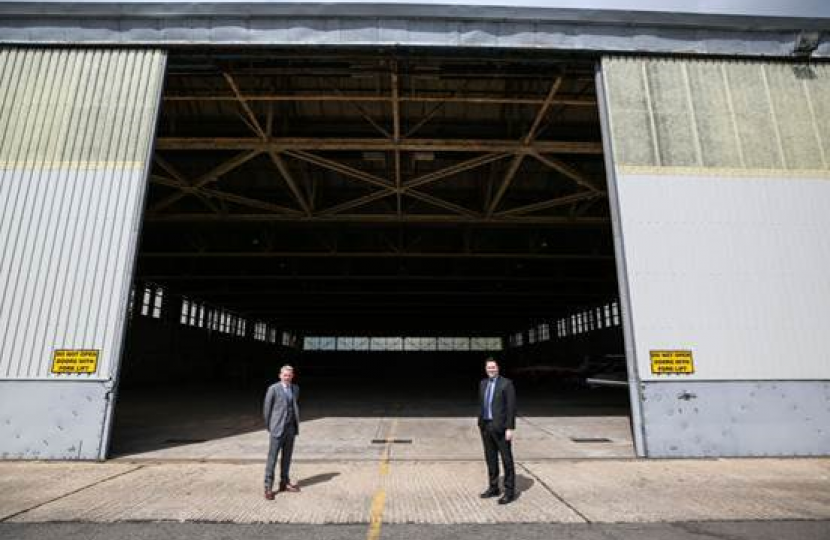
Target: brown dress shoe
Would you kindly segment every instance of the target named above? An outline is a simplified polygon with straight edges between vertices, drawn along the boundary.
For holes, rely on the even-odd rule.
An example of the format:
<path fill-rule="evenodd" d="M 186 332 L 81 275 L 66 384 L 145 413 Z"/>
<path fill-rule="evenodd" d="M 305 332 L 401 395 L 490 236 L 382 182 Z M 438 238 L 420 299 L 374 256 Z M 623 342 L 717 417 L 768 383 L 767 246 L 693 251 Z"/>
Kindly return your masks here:
<path fill-rule="evenodd" d="M 280 486 L 279 491 L 296 492 L 300 492 L 300 488 L 298 485 L 287 482 L 288 483 L 280 484 Z"/>
<path fill-rule="evenodd" d="M 272 490 L 268 489 L 266 489 L 264 493 L 264 496 L 266 500 L 274 500 L 275 498 L 275 494 Z"/>

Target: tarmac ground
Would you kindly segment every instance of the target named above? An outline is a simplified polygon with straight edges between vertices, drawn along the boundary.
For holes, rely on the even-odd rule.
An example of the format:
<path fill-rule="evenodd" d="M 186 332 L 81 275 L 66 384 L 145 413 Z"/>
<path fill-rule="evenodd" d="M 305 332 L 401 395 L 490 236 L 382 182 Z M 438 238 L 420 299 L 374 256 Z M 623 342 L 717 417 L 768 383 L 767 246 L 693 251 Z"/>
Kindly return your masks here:
<path fill-rule="evenodd" d="M 830 521 L 792 521 L 728 522 L 649 523 L 645 524 L 551 524 L 423 525 L 409 524 L 384 526 L 382 537 L 388 540 L 502 540 L 514 538 L 529 540 L 565 539 L 570 540 L 827 540 L 830 529 Z M 347 540 L 368 538 L 365 525 L 284 525 L 262 524 L 253 525 L 151 522 L 147 523 L 44 523 L 34 524 L 0 523 L 0 540 L 38 540 L 46 538 L 61 538 L 67 540 L 226 540 L 232 539 L 259 540 Z"/>

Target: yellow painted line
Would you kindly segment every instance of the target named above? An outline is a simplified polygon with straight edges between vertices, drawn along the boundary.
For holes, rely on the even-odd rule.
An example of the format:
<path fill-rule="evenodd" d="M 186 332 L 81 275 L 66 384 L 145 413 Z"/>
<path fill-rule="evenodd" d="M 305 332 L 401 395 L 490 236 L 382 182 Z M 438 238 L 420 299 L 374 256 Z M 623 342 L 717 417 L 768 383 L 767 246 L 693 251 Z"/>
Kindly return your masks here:
<path fill-rule="evenodd" d="M 367 540 L 378 540 L 380 537 L 385 500 L 386 496 L 385 489 L 381 488 L 375 494 L 373 498 L 370 514 L 370 523 L 367 535 Z"/>
<path fill-rule="evenodd" d="M 379 474 L 381 478 L 381 485 L 374 494 L 370 510 L 369 527 L 367 533 L 367 540 L 378 540 L 380 537 L 386 498 L 386 491 L 383 485 L 383 479 L 390 473 L 390 464 L 391 450 L 398 424 L 398 420 L 396 417 L 390 426 L 389 431 L 385 439 L 386 443 L 384 449 L 379 465 Z"/>

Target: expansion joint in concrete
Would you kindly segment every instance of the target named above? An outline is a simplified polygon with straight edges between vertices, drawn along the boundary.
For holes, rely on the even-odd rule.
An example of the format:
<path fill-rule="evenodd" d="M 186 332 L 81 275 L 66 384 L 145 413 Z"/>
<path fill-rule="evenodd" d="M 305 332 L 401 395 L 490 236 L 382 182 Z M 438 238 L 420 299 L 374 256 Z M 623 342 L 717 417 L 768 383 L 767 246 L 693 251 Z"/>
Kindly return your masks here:
<path fill-rule="evenodd" d="M 36 509 L 77 494 L 91 488 L 102 484 L 109 481 L 129 474 L 145 467 L 144 465 L 138 465 L 126 471 L 111 475 L 94 482 L 81 487 L 75 490 L 65 493 L 46 501 L 29 507 L 6 516 L 0 516 L 0 523 L 5 522 L 24 514 Z"/>
<path fill-rule="evenodd" d="M 516 464 L 520 467 L 537 482 L 547 491 L 569 509 L 587 523 L 592 523 L 592 520 L 572 505 L 560 495 L 541 478 L 537 475 L 528 467 L 523 463 L 519 462 Z"/>

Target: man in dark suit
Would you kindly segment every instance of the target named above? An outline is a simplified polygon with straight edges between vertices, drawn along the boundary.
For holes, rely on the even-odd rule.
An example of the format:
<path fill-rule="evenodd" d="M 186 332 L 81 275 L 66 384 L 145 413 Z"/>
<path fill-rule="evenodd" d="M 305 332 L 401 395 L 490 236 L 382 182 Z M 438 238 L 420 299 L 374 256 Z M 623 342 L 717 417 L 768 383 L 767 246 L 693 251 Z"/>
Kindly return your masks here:
<path fill-rule="evenodd" d="M 275 497 L 273 488 L 275 469 L 278 454 L 281 453 L 279 491 L 300 492 L 299 486 L 290 482 L 289 472 L 295 438 L 299 432 L 299 387 L 293 383 L 294 370 L 292 366 L 287 365 L 280 368 L 280 381 L 270 386 L 266 392 L 263 411 L 266 426 L 270 435 L 269 451 L 265 471 L 265 498 L 272 501 Z"/>
<path fill-rule="evenodd" d="M 499 469 L 498 458 L 500 454 L 505 475 L 504 482 L 504 495 L 498 500 L 498 504 L 508 504 L 515 500 L 515 471 L 512 453 L 512 441 L 515 428 L 516 406 L 515 388 L 511 380 L 499 375 L 499 365 L 495 359 L 489 357 L 485 364 L 486 378 L 481 381 L 479 391 L 480 410 L 478 419 L 488 471 L 489 481 L 489 488 L 481 494 L 482 499 L 499 496 Z"/>

